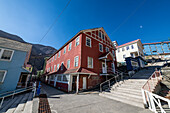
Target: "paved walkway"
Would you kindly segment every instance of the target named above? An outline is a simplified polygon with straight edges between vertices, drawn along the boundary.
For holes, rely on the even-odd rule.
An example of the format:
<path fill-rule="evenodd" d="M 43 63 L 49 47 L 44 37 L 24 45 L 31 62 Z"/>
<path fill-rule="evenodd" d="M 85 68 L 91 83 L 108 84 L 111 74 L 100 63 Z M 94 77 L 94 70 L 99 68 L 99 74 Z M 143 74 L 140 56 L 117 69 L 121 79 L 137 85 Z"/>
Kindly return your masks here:
<path fill-rule="evenodd" d="M 44 84 L 42 86 L 42 93 L 46 93 L 48 97 L 48 99 L 51 109 L 52 113 L 153 113 L 148 110 L 136 107 L 126 104 L 116 101 L 112 100 L 102 97 L 97 94 L 84 94 L 79 95 L 71 94 L 64 93 L 54 88 Z"/>

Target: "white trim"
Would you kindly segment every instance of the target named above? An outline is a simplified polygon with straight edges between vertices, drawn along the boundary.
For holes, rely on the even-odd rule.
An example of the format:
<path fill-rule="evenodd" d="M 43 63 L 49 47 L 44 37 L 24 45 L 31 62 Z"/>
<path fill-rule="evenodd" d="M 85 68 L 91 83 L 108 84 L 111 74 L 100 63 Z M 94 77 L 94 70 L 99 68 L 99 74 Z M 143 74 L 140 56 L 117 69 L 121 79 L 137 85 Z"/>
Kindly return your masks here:
<path fill-rule="evenodd" d="M 66 52 L 67 47 L 66 49 L 67 45 L 66 47 L 65 45 L 63 54 L 67 53 Z"/>
<path fill-rule="evenodd" d="M 56 69 L 56 65 L 54 65 L 54 67 L 53 71 L 57 70 Z"/>
<path fill-rule="evenodd" d="M 69 46 L 68 49 L 69 52 L 72 48 L 72 42 L 70 42 L 68 46 Z M 70 45 L 71 45 L 71 46 L 70 47 Z"/>
<path fill-rule="evenodd" d="M 68 70 L 70 67 L 70 59 L 68 59 L 67 62 L 67 68 Z M 68 60 L 69 62 L 69 68 L 68 67 Z"/>
<path fill-rule="evenodd" d="M 108 52 L 110 51 L 108 47 L 106 45 L 106 50 L 104 51 Z M 108 51 L 107 50 L 108 48 Z"/>
<path fill-rule="evenodd" d="M 99 44 L 99 51 L 101 52 L 103 52 L 103 46 L 100 42 Z M 100 44 L 102 47 L 102 51 L 100 49 Z"/>
<path fill-rule="evenodd" d="M 93 69 L 93 57 L 89 57 L 88 55 L 87 63 L 87 67 Z M 89 58 L 92 58 L 92 67 L 89 67 Z"/>
<path fill-rule="evenodd" d="M 0 83 L 1 84 L 4 82 L 7 72 L 6 70 L 0 70 L 0 72 L 5 72 L 3 76 L 2 82 L 1 80 Z"/>
<path fill-rule="evenodd" d="M 80 41 L 80 36 L 78 36 L 75 40 L 75 47 L 79 45 L 80 43 L 79 39 Z M 76 45 L 77 41 L 78 38 L 78 45 Z"/>
<path fill-rule="evenodd" d="M 0 54 L 0 60 L 3 61 L 11 61 L 14 53 L 14 50 L 4 48 L 0 48 L 1 49 Z M 4 51 L 5 50 L 12 51 L 12 52 L 11 56 L 9 60 L 3 59 L 1 59 L 2 55 Z"/>
<path fill-rule="evenodd" d="M 75 56 L 74 59 L 74 67 L 75 67 L 79 67 L 78 66 L 79 64 L 79 56 Z M 78 62 L 77 63 L 78 65 L 76 66 L 75 66 L 75 58 L 78 57 Z"/>
<path fill-rule="evenodd" d="M 85 42 L 87 47 L 92 47 L 91 40 L 91 38 L 90 38 L 86 36 L 86 41 Z M 89 39 L 90 41 L 90 45 L 91 46 L 87 45 L 87 39 Z"/>
<path fill-rule="evenodd" d="M 61 51 L 59 51 L 58 57 L 59 59 L 61 55 Z"/>

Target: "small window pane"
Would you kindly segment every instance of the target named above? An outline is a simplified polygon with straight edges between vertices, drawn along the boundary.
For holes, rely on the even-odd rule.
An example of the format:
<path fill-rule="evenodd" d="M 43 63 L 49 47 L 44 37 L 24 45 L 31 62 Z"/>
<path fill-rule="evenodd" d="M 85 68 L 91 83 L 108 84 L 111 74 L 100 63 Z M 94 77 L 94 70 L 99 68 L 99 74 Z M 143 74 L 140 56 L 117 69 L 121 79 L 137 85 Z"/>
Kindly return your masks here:
<path fill-rule="evenodd" d="M 80 37 L 76 38 L 76 46 L 80 45 L 79 44 L 79 38 Z"/>
<path fill-rule="evenodd" d="M 5 71 L 0 71 L 0 82 L 3 82 L 5 74 Z"/>
<path fill-rule="evenodd" d="M 69 80 L 69 75 L 63 75 L 63 81 L 68 82 Z"/>
<path fill-rule="evenodd" d="M 86 46 L 92 47 L 91 46 L 91 39 L 86 37 Z"/>
<path fill-rule="evenodd" d="M 62 76 L 60 75 L 58 75 L 57 80 L 57 81 L 61 81 Z"/>
<path fill-rule="evenodd" d="M 12 53 L 12 51 L 6 50 L 4 50 L 2 55 L 1 58 L 1 59 L 10 60 Z"/>
<path fill-rule="evenodd" d="M 92 57 L 88 57 L 88 68 L 93 68 L 93 58 Z"/>

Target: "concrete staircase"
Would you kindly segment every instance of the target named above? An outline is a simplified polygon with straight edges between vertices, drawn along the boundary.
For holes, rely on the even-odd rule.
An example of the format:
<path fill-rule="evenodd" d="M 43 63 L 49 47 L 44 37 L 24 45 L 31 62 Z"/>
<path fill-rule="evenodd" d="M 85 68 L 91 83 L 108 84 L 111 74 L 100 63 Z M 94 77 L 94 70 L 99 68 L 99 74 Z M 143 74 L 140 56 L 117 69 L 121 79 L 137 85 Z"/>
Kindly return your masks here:
<path fill-rule="evenodd" d="M 109 92 L 107 92 L 105 91 L 99 94 L 101 96 L 115 100 L 128 104 L 139 107 L 143 108 L 144 107 L 143 102 L 141 89 L 145 83 L 146 83 L 148 79 L 152 74 L 154 72 L 154 68 L 150 68 L 146 69 L 143 69 L 138 72 L 132 77 L 130 79 L 124 80 L 125 81 L 118 86 L 119 87 L 115 87 L 116 84 L 111 87 Z"/>
<path fill-rule="evenodd" d="M 32 101 L 33 97 L 33 93 L 31 92 L 26 92 L 28 93 L 24 93 L 17 95 L 15 95 L 13 99 L 10 97 L 6 98 L 1 108 L 0 109 L 0 113 L 32 113 L 32 107 L 33 103 Z"/>

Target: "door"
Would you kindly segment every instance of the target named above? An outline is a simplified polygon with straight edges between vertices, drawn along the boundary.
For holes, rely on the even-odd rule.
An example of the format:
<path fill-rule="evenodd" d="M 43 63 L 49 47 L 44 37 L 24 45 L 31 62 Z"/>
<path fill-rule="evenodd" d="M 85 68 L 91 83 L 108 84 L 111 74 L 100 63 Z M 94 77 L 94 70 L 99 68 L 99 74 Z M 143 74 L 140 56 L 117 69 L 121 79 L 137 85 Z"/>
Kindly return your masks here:
<path fill-rule="evenodd" d="M 86 77 L 83 77 L 83 89 L 86 89 Z"/>
<path fill-rule="evenodd" d="M 107 73 L 107 69 L 105 64 L 106 63 L 102 62 L 102 73 Z"/>
<path fill-rule="evenodd" d="M 115 73 L 115 64 L 113 63 L 111 64 L 113 73 Z"/>
<path fill-rule="evenodd" d="M 77 80 L 77 76 L 73 76 L 72 83 L 72 91 L 76 91 L 76 86 Z"/>

